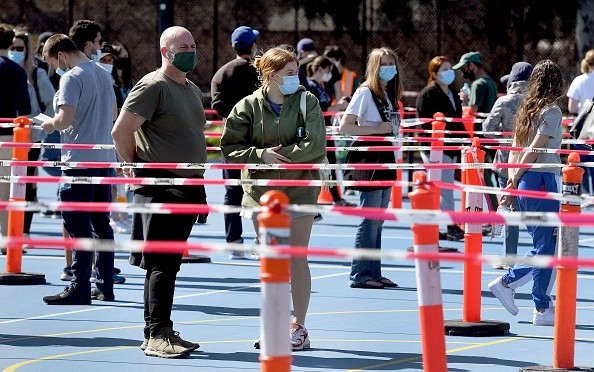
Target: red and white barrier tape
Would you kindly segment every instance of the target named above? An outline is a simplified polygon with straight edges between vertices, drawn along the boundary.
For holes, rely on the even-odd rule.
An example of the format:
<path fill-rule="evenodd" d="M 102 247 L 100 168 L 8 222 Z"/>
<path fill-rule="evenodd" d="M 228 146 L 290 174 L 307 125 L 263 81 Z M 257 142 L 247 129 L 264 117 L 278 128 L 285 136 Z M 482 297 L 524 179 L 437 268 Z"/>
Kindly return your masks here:
<path fill-rule="evenodd" d="M 283 255 L 302 257 L 330 257 L 365 260 L 383 260 L 387 259 L 400 260 L 415 260 L 463 262 L 482 263 L 486 264 L 501 263 L 511 265 L 518 263 L 525 265 L 543 268 L 547 268 L 559 266 L 570 267 L 594 267 L 594 259 L 589 258 L 545 256 L 541 255 L 531 257 L 488 255 L 468 255 L 456 253 L 416 252 L 369 249 L 309 247 L 277 245 L 272 246 L 266 245 L 230 244 L 169 241 L 118 241 L 76 238 L 64 239 L 38 238 L 24 238 L 10 237 L 8 238 L 0 238 L 0 242 L 4 247 L 8 243 L 18 245 L 27 244 L 32 249 L 67 249 L 87 251 L 119 251 L 165 253 L 202 252 L 228 252 L 232 251 L 257 252 L 260 256 Z"/>
<path fill-rule="evenodd" d="M 547 226 L 594 226 L 594 214 L 542 212 L 511 212 L 507 213 L 489 212 L 464 212 L 429 210 L 417 210 L 347 207 L 324 206 L 320 205 L 288 205 L 287 210 L 291 211 L 313 213 L 331 213 L 343 216 L 393 221 L 408 224 L 436 225 L 441 224 L 449 225 L 466 223 L 481 224 L 532 225 Z M 15 201 L 11 202 L 0 202 L 0 210 L 25 210 L 30 211 L 49 210 L 99 212 L 147 213 L 164 214 L 204 214 L 208 212 L 229 213 L 238 213 L 242 207 L 216 206 L 197 204 L 154 203 L 148 204 L 115 203 L 75 202 L 59 202 L 43 203 Z"/>

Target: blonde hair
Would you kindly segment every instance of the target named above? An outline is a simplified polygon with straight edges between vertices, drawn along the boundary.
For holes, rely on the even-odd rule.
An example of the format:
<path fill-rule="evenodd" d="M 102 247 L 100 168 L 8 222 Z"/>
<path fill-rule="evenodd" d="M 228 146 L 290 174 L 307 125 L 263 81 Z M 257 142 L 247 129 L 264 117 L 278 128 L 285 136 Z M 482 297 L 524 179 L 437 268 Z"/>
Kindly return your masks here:
<path fill-rule="evenodd" d="M 591 49 L 586 53 L 584 58 L 581 62 L 581 67 L 580 69 L 582 73 L 588 73 L 594 71 L 594 68 L 591 66 L 594 66 L 594 49 Z"/>
<path fill-rule="evenodd" d="M 252 64 L 254 66 L 258 73 L 263 87 L 267 87 L 270 82 L 270 78 L 271 74 L 282 69 L 290 62 L 294 62 L 298 64 L 298 61 L 295 55 L 289 51 L 285 49 L 274 47 L 265 52 L 264 54 L 255 58 Z"/>
<path fill-rule="evenodd" d="M 402 71 L 396 53 L 392 50 L 386 47 L 382 47 L 371 50 L 367 60 L 367 65 L 365 75 L 365 81 L 362 85 L 369 88 L 375 96 L 382 98 L 384 97 L 384 89 L 381 84 L 381 81 L 379 77 L 379 73 L 381 64 L 381 57 L 385 55 L 391 56 L 395 62 L 397 70 L 397 74 L 394 79 L 395 85 L 396 85 L 395 94 L 396 101 L 400 99 L 403 91 L 402 76 Z"/>

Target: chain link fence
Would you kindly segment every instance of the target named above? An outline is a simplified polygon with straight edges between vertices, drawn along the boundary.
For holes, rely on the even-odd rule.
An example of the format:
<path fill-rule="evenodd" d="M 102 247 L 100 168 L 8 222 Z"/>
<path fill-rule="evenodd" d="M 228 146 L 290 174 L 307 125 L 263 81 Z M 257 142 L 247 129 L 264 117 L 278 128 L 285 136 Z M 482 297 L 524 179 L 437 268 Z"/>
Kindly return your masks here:
<path fill-rule="evenodd" d="M 340 45 L 347 54 L 347 67 L 361 74 L 364 70 L 366 55 L 375 47 L 385 46 L 395 49 L 401 59 L 406 91 L 418 91 L 426 85 L 428 61 L 436 55 L 447 55 L 455 63 L 464 52 L 475 50 L 483 54 L 485 71 L 498 82 L 498 78 L 508 72 L 514 62 L 524 60 L 534 64 L 541 59 L 550 58 L 559 64 L 565 73 L 566 87 L 579 72 L 579 59 L 575 46 L 576 4 L 551 0 L 343 0 L 339 2 L 330 0 L 214 0 L 208 1 L 174 0 L 174 23 L 188 28 L 196 39 L 199 64 L 190 77 L 208 97 L 211 79 L 215 71 L 234 56 L 230 43 L 230 33 L 239 25 L 248 25 L 260 31 L 261 35 L 257 41 L 261 50 L 283 43 L 295 45 L 300 38 L 308 37 L 314 40 L 319 53 L 328 45 Z M 14 25 L 23 23 L 34 37 L 45 30 L 66 33 L 71 23 L 79 19 L 93 19 L 104 27 L 103 38 L 109 42 L 119 41 L 128 47 L 132 59 L 133 77 L 137 79 L 161 65 L 158 49 L 159 29 L 159 1 L 135 0 L 110 1 L 106 0 L 4 0 L 0 15 L 0 20 Z M 413 105 L 415 99 L 409 97 L 404 104 Z"/>

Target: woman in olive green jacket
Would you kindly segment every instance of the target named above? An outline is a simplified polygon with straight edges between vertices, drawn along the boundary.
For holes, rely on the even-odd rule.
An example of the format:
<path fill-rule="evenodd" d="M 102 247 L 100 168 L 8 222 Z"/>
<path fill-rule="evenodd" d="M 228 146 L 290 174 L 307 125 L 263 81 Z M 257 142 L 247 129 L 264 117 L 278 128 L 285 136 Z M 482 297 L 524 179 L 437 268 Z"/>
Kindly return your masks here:
<path fill-rule="evenodd" d="M 326 153 L 326 139 L 325 124 L 317 98 L 300 86 L 298 78 L 298 63 L 293 53 L 279 48 L 273 48 L 254 60 L 254 65 L 261 77 L 262 87 L 238 103 L 227 118 L 221 141 L 221 146 L 224 157 L 230 163 L 255 164 L 322 163 Z M 290 330 L 292 349 L 299 350 L 310 347 L 310 342 L 304 325 L 311 292 L 311 277 L 306 257 L 292 257 L 291 262 L 291 281 L 293 305 L 293 319 Z M 291 204 L 316 204 L 319 193 L 319 187 L 288 186 L 284 187 L 270 187 L 243 185 L 244 193 L 242 204 L 246 209 L 244 216 L 251 216 L 247 208 L 259 206 L 259 200 L 263 193 L 271 189 L 279 189 L 288 195 Z M 317 180 L 321 178 L 318 170 L 242 170 L 242 179 L 264 179 Z M 290 245 L 308 246 L 314 214 L 304 213 L 292 213 Z M 301 111 L 300 103 L 302 95 L 305 95 L 305 119 Z M 259 231 L 258 222 L 253 218 L 255 231 Z"/>

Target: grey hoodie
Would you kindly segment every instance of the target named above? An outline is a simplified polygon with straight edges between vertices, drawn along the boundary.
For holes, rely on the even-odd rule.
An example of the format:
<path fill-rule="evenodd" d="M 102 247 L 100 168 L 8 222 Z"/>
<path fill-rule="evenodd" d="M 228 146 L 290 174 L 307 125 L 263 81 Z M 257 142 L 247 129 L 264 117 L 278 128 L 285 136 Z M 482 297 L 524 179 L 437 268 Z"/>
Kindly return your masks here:
<path fill-rule="evenodd" d="M 514 132 L 514 127 L 516 115 L 523 98 L 523 96 L 528 86 L 528 81 L 517 81 L 511 83 L 507 90 L 507 94 L 497 99 L 488 117 L 483 123 L 483 131 Z M 494 159 L 495 163 L 507 163 L 509 158 L 509 151 L 498 150 Z M 497 171 L 507 179 L 507 169 L 502 169 Z M 500 137 L 492 135 L 488 137 Z"/>

